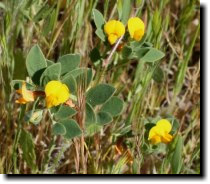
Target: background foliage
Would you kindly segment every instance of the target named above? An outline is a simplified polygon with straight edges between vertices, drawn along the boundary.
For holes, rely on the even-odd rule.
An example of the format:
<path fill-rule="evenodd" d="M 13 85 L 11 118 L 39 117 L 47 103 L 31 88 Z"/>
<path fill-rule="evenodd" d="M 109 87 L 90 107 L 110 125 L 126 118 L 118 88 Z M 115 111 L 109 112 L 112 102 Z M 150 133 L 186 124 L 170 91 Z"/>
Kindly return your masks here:
<path fill-rule="evenodd" d="M 59 57 L 71 53 L 79 53 L 81 57 L 81 67 L 92 67 L 95 77 L 95 81 L 103 79 L 107 83 L 113 85 L 116 89 L 115 94 L 125 101 L 122 115 L 114 118 L 112 123 L 107 125 L 97 134 L 93 137 L 86 138 L 85 150 L 88 161 L 87 173 L 101 173 L 106 174 L 131 173 L 135 174 L 168 173 L 196 174 L 200 172 L 200 39 L 198 26 L 200 22 L 200 4 L 198 0 L 160 0 L 117 0 L 61 0 L 56 3 L 52 0 L 2 0 L 0 4 L 0 141 L 0 173 L 80 173 L 76 164 L 74 146 L 76 142 L 63 139 L 59 136 L 53 136 L 52 124 L 47 113 L 43 112 L 41 122 L 36 125 L 36 120 L 28 124 L 26 120 L 22 121 L 25 110 L 15 103 L 15 92 L 11 86 L 11 80 L 16 79 L 25 80 L 27 75 L 26 64 L 28 52 L 32 46 L 38 43 L 49 62 L 60 60 L 65 63 L 65 58 Z M 121 18 L 125 24 L 128 18 L 135 14 L 142 18 L 146 25 L 146 44 L 152 43 L 153 47 L 165 53 L 165 57 L 156 63 L 155 67 L 151 65 L 146 65 L 138 59 L 142 52 L 136 51 L 137 59 L 129 59 L 130 50 L 126 47 L 114 54 L 112 61 L 105 73 L 98 64 L 102 59 L 102 54 L 110 47 L 102 44 L 101 40 L 105 40 L 101 27 L 104 21 Z M 165 145 L 153 146 L 148 144 L 146 135 L 149 124 L 161 117 L 166 117 L 174 123 L 179 122 L 179 134 L 182 138 L 178 137 L 176 151 L 181 154 L 171 158 L 171 167 L 168 163 Z M 176 166 L 176 161 L 181 159 L 184 163 L 180 166 Z M 100 11 L 105 17 L 101 17 L 94 8 Z M 61 130 L 58 123 L 56 130 Z M 33 108 L 28 105 L 26 110 Z M 109 103 L 103 109 L 109 108 Z M 118 112 L 112 111 L 113 116 Z M 183 150 L 179 149 L 183 143 Z M 37 55 L 32 58 L 42 57 Z M 23 127 L 24 131 L 18 132 Z M 95 132 L 95 128 L 89 132 Z M 32 68 L 29 75 L 33 73 Z M 60 71 L 66 73 L 65 69 Z M 16 141 L 20 140 L 21 144 Z"/>

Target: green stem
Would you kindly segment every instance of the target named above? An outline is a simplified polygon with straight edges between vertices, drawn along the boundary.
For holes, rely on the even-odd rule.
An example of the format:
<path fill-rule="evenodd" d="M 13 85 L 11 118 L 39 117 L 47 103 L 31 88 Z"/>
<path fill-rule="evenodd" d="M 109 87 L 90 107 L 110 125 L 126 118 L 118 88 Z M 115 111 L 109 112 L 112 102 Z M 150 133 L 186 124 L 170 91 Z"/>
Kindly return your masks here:
<path fill-rule="evenodd" d="M 17 169 L 17 150 L 20 137 L 22 128 L 22 120 L 24 116 L 26 108 L 26 105 L 22 105 L 21 108 L 19 115 L 18 121 L 18 125 L 17 130 L 15 136 L 14 144 L 13 145 L 13 149 L 12 158 L 14 165 L 14 174 L 18 174 Z"/>

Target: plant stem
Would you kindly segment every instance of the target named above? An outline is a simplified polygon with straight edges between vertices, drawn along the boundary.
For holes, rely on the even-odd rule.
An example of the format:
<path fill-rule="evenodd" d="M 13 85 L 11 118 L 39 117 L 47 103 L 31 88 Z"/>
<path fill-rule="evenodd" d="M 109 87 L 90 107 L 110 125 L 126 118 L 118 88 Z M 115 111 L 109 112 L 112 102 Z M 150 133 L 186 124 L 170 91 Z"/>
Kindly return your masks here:
<path fill-rule="evenodd" d="M 107 58 L 107 59 L 104 60 L 103 65 L 106 69 L 114 53 L 118 47 L 120 43 L 123 38 L 123 36 L 121 36 L 118 41 L 117 41 L 110 54 Z"/>
<path fill-rule="evenodd" d="M 14 174 L 19 174 L 15 171 L 17 171 L 17 151 L 18 143 L 20 138 L 22 126 L 22 119 L 24 116 L 25 111 L 26 107 L 25 105 L 22 105 L 21 108 L 19 115 L 18 124 L 17 133 L 16 131 L 15 138 L 13 146 L 13 152 L 12 157 L 14 165 Z"/>

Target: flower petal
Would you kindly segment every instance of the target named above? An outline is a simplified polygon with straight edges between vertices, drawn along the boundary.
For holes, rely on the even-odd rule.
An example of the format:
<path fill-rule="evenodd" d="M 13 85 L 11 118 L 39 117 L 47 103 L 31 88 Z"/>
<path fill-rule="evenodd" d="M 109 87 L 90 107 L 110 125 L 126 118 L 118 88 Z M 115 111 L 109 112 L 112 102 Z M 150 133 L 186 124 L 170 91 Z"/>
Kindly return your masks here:
<path fill-rule="evenodd" d="M 114 34 L 115 32 L 115 26 L 117 21 L 115 20 L 111 20 L 107 22 L 104 27 L 104 30 L 107 35 Z"/>
<path fill-rule="evenodd" d="M 124 24 L 119 21 L 116 21 L 115 28 L 115 33 L 118 37 L 118 38 L 124 35 L 125 33 L 125 26 L 123 25 Z"/>
<path fill-rule="evenodd" d="M 150 141 L 151 141 L 152 144 L 157 144 L 161 142 L 161 137 L 156 135 L 152 137 Z"/>
<path fill-rule="evenodd" d="M 131 38 L 133 38 L 138 41 L 140 41 L 140 40 L 144 34 L 144 30 L 145 28 L 144 23 L 140 18 L 136 17 L 133 17 L 129 19 L 128 22 L 128 28 Z"/>
<path fill-rule="evenodd" d="M 19 93 L 21 93 L 24 100 L 28 102 L 33 101 L 34 101 L 35 97 L 32 91 L 27 90 L 25 81 L 22 85 L 21 92 Z"/>
<path fill-rule="evenodd" d="M 114 34 L 111 34 L 108 36 L 108 40 L 111 45 L 112 45 L 117 41 L 118 37 Z"/>
<path fill-rule="evenodd" d="M 144 31 L 141 29 L 137 30 L 134 32 L 133 38 L 137 41 L 140 41 L 142 38 L 144 34 Z"/>
<path fill-rule="evenodd" d="M 151 138 L 157 135 L 156 130 L 156 126 L 154 126 L 150 129 L 149 133 L 148 140 L 153 139 Z"/>
<path fill-rule="evenodd" d="M 24 104 L 28 103 L 27 102 L 24 98 L 20 98 L 16 100 L 15 103 Z"/>
<path fill-rule="evenodd" d="M 62 85 L 59 96 L 58 97 L 59 103 L 63 103 L 67 101 L 68 100 L 70 95 L 68 87 L 64 84 L 62 84 Z"/>
<path fill-rule="evenodd" d="M 173 136 L 169 134 L 165 134 L 162 138 L 161 136 L 161 142 L 165 143 L 166 144 L 170 143 L 172 141 L 173 137 Z"/>
<path fill-rule="evenodd" d="M 166 119 L 162 119 L 158 121 L 156 125 L 158 127 L 164 131 L 165 133 L 169 133 L 171 131 L 172 127 L 170 122 Z"/>
<path fill-rule="evenodd" d="M 107 22 L 104 27 L 104 31 L 108 36 L 108 40 L 111 45 L 113 45 L 117 40 L 118 39 L 123 35 L 125 34 L 125 27 L 122 22 L 114 20 L 111 20 Z"/>
<path fill-rule="evenodd" d="M 69 99 L 70 95 L 70 93 L 68 87 L 64 84 L 63 84 L 59 81 L 51 81 L 49 82 L 48 82 L 45 88 L 46 98 L 46 104 L 47 108 L 52 108 L 50 107 L 56 106 L 65 102 Z"/>
<path fill-rule="evenodd" d="M 56 95 L 60 90 L 62 86 L 62 83 L 59 81 L 50 81 L 50 83 L 49 81 L 45 87 L 45 90 L 46 96 L 52 95 Z"/>

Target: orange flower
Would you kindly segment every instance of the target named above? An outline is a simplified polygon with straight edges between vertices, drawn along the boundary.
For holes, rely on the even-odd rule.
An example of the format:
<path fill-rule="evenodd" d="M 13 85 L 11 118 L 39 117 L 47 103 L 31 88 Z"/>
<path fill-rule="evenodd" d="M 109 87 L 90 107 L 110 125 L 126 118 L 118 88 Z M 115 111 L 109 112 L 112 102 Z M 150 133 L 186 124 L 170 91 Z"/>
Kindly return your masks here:
<path fill-rule="evenodd" d="M 24 83 L 23 81 L 21 89 L 17 90 L 16 92 L 20 94 L 21 95 L 23 96 L 21 97 L 17 100 L 15 101 L 16 103 L 25 104 L 29 102 L 33 102 L 35 99 L 35 93 L 32 91 L 27 90 L 26 85 L 25 81 Z"/>

